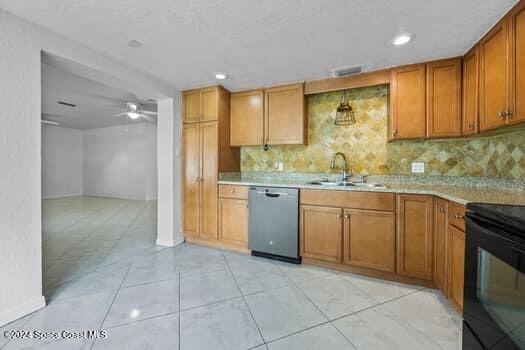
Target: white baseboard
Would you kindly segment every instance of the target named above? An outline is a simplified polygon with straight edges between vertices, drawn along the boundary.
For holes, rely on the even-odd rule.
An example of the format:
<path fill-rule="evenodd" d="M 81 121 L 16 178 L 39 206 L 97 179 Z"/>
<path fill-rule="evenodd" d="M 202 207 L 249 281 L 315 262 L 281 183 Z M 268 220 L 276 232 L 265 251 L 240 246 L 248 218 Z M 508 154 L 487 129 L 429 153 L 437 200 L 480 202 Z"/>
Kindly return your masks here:
<path fill-rule="evenodd" d="M 1 327 L 26 315 L 33 312 L 38 310 L 46 306 L 46 304 L 44 296 L 39 296 L 33 298 L 22 304 L 2 312 L 0 312 L 0 327 Z"/>
<path fill-rule="evenodd" d="M 161 240 L 158 238 L 157 237 L 156 244 L 157 245 L 169 247 L 173 247 L 177 246 L 181 244 L 185 241 L 184 237 L 181 237 L 175 240 L 165 241 L 166 240 Z"/>
<path fill-rule="evenodd" d="M 54 195 L 52 196 L 43 196 L 42 199 L 56 199 L 72 197 L 76 197 L 83 196 L 83 194 L 81 193 L 73 193 L 71 194 Z"/>

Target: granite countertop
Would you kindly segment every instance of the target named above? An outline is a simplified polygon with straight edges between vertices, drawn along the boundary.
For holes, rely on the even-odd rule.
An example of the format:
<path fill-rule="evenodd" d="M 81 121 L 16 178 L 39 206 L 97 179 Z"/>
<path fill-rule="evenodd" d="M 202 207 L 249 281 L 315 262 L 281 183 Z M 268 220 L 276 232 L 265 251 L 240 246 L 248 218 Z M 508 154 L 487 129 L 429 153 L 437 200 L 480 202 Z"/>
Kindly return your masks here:
<path fill-rule="evenodd" d="M 511 180 L 486 178 L 466 177 L 418 176 L 370 176 L 366 182 L 376 182 L 386 185 L 386 188 L 375 188 L 328 186 L 315 185 L 309 184 L 310 181 L 328 178 L 334 179 L 334 175 L 318 174 L 293 174 L 267 173 L 262 174 L 252 173 L 247 174 L 233 173 L 223 173 L 218 184 L 244 185 L 249 186 L 265 186 L 346 191 L 371 192 L 382 192 L 433 195 L 465 205 L 470 202 L 476 202 L 521 205 L 525 205 L 525 183 Z"/>

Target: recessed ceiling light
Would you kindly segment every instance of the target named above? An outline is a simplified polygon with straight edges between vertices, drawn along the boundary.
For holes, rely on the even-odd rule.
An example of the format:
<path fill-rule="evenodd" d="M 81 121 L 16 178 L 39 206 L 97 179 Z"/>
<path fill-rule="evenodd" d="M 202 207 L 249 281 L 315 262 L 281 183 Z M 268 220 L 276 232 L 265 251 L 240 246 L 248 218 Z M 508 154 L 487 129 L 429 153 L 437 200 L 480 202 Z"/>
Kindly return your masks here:
<path fill-rule="evenodd" d="M 224 73 L 216 73 L 215 75 L 216 79 L 221 80 L 223 80 L 227 78 L 227 75 Z"/>
<path fill-rule="evenodd" d="M 394 38 L 393 43 L 395 46 L 399 46 L 404 45 L 411 41 L 413 39 L 413 35 L 409 34 L 401 34 Z"/>
<path fill-rule="evenodd" d="M 131 40 L 128 42 L 128 46 L 132 48 L 137 48 L 142 46 L 142 43 L 136 40 Z"/>

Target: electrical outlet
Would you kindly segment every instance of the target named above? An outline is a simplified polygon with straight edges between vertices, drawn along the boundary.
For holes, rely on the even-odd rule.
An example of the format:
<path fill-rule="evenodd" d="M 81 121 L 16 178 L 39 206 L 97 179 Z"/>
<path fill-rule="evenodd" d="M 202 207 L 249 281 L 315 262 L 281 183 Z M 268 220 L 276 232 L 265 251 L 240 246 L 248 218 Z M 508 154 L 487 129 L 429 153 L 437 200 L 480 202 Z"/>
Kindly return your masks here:
<path fill-rule="evenodd" d="M 278 171 L 283 171 L 284 165 L 283 167 L 283 162 L 275 162 L 274 165 L 274 169 Z"/>
<path fill-rule="evenodd" d="M 412 173 L 424 173 L 425 171 L 425 163 L 423 162 L 413 162 L 412 165 Z"/>

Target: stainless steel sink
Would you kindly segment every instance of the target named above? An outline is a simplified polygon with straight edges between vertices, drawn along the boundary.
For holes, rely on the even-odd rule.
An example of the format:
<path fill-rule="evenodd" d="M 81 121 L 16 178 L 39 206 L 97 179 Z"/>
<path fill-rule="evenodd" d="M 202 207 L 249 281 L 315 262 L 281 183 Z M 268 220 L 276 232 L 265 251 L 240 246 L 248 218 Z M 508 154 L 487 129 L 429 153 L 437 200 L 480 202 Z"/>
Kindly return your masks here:
<path fill-rule="evenodd" d="M 387 188 L 385 185 L 377 183 L 371 183 L 365 182 L 363 183 L 359 182 L 337 181 L 322 180 L 318 180 L 316 181 L 312 181 L 307 184 L 313 185 L 326 186 L 342 186 L 346 187 L 377 188 Z"/>

